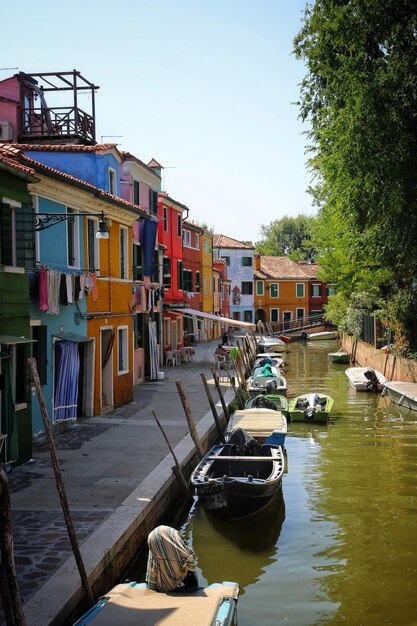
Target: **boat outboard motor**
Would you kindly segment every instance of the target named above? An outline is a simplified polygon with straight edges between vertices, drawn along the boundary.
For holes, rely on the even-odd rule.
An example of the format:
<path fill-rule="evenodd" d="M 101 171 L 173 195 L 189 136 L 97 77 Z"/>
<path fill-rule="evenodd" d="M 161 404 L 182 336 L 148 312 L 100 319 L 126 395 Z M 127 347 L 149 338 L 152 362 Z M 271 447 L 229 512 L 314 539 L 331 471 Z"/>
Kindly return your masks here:
<path fill-rule="evenodd" d="M 306 398 L 307 404 L 307 406 L 304 412 L 305 414 L 305 418 L 308 419 L 313 419 L 319 399 L 319 395 L 316 393 L 311 393 L 313 394 L 309 394 Z"/>
<path fill-rule="evenodd" d="M 229 439 L 230 443 L 236 445 L 237 456 L 259 456 L 260 450 L 260 444 L 242 428 L 236 428 L 232 433 Z"/>
<path fill-rule="evenodd" d="M 368 382 L 367 383 L 367 390 L 370 391 L 379 391 L 380 386 L 380 382 L 373 369 L 369 368 L 364 373 L 364 375 Z"/>

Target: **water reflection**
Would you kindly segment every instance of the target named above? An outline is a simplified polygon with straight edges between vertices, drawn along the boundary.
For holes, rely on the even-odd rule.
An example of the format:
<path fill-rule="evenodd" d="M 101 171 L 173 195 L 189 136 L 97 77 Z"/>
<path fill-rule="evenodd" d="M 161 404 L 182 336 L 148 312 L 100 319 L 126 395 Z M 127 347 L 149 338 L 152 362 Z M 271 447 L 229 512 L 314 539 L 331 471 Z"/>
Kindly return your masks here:
<path fill-rule="evenodd" d="M 282 488 L 271 502 L 268 507 L 258 514 L 246 519 L 236 520 L 232 522 L 222 519 L 197 504 L 189 520 L 189 532 L 192 536 L 192 544 L 198 558 L 199 573 L 202 579 L 209 584 L 219 581 L 219 572 L 222 579 L 239 582 L 242 595 L 246 587 L 257 581 L 270 564 L 278 559 L 278 541 L 285 518 L 285 506 Z"/>

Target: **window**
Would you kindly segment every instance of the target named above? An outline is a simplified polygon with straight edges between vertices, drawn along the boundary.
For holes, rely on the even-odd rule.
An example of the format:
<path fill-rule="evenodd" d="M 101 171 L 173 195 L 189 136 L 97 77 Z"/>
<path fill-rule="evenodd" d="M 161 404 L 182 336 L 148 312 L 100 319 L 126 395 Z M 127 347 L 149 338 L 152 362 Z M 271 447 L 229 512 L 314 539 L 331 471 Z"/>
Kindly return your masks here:
<path fill-rule="evenodd" d="M 142 313 L 138 313 L 134 318 L 134 348 L 136 349 L 145 347 L 145 335 L 146 337 L 145 329 L 146 323 L 147 325 L 146 315 Z"/>
<path fill-rule="evenodd" d="M 138 281 L 143 280 L 144 276 L 143 271 L 143 248 L 141 245 L 135 244 L 133 246 L 133 280 Z"/>
<path fill-rule="evenodd" d="M 195 236 L 195 245 L 196 249 L 200 250 L 200 237 L 199 233 L 196 233 Z"/>
<path fill-rule="evenodd" d="M 35 265 L 35 232 L 33 226 L 33 218 L 34 214 L 33 207 L 28 205 L 19 203 L 11 199 L 3 198 L 0 202 L 1 206 L 0 229 L 0 260 L 2 265 L 18 267 L 33 268 Z"/>
<path fill-rule="evenodd" d="M 128 230 L 124 227 L 120 227 L 120 278 L 124 279 L 128 279 Z"/>
<path fill-rule="evenodd" d="M 165 206 L 163 206 L 163 228 L 166 233 L 168 230 L 168 208 Z"/>
<path fill-rule="evenodd" d="M 279 287 L 278 283 L 271 283 L 270 286 L 270 297 L 273 298 L 278 298 L 279 296 Z"/>
<path fill-rule="evenodd" d="M 252 311 L 250 310 L 245 310 L 244 313 L 244 321 L 250 323 L 252 323 L 253 318 L 252 317 Z"/>
<path fill-rule="evenodd" d="M 206 252 L 207 252 L 207 241 L 204 237 L 203 242 L 203 251 Z"/>
<path fill-rule="evenodd" d="M 327 292 L 327 296 L 331 296 L 335 295 L 336 291 L 335 286 L 333 285 L 327 285 L 327 289 L 326 287 Z"/>
<path fill-rule="evenodd" d="M 256 295 L 260 296 L 264 296 L 264 281 L 256 281 Z"/>
<path fill-rule="evenodd" d="M 252 257 L 242 257 L 242 265 L 248 267 L 252 266 Z"/>
<path fill-rule="evenodd" d="M 200 291 L 200 273 L 198 270 L 196 273 L 196 282 L 195 289 L 198 294 Z"/>
<path fill-rule="evenodd" d="M 133 203 L 137 205 L 140 205 L 140 185 L 139 181 L 135 180 L 133 182 Z"/>
<path fill-rule="evenodd" d="M 193 275 L 192 270 L 184 270 L 183 273 L 183 287 L 184 291 L 188 292 L 192 292 L 193 290 L 193 284 L 192 277 Z"/>
<path fill-rule="evenodd" d="M 221 258 L 226 260 L 226 265 L 229 266 L 230 266 L 230 256 L 222 256 Z"/>
<path fill-rule="evenodd" d="M 157 215 L 158 203 L 158 192 L 151 189 L 149 191 L 149 203 L 150 213 L 154 215 Z"/>
<path fill-rule="evenodd" d="M 166 257 L 163 257 L 163 284 L 164 288 L 169 289 L 171 288 L 171 265 L 170 258 Z"/>
<path fill-rule="evenodd" d="M 116 195 L 116 172 L 113 168 L 109 168 L 108 173 L 109 193 Z"/>
<path fill-rule="evenodd" d="M 87 218 L 87 243 L 88 265 L 89 270 L 93 271 L 99 267 L 99 240 L 95 237 L 98 229 L 98 221 L 93 218 Z"/>
<path fill-rule="evenodd" d="M 187 247 L 191 247 L 191 232 L 188 230 L 183 229 L 183 245 Z"/>
<path fill-rule="evenodd" d="M 183 288 L 183 265 L 182 261 L 178 260 L 177 263 L 177 286 L 178 290 L 182 290 Z"/>
<path fill-rule="evenodd" d="M 253 293 L 253 282 L 251 281 L 242 281 L 242 285 L 241 294 L 244 295 L 252 295 Z"/>
<path fill-rule="evenodd" d="M 129 372 L 128 363 L 128 329 L 127 325 L 122 327 L 118 327 L 118 374 L 123 374 Z"/>
<path fill-rule="evenodd" d="M 322 295 L 322 285 L 320 284 L 312 284 L 312 297 L 321 297 Z"/>
<path fill-rule="evenodd" d="M 304 319 L 305 315 L 305 309 L 303 308 L 297 308 L 296 311 L 296 319 L 298 320 L 300 320 Z"/>
<path fill-rule="evenodd" d="M 180 238 L 182 235 L 182 219 L 181 214 L 177 214 L 177 234 Z"/>
<path fill-rule="evenodd" d="M 66 220 L 67 228 L 67 263 L 69 267 L 79 267 L 79 226 L 78 219 L 73 217 Z M 77 213 L 72 208 L 66 207 L 66 213 L 70 215 L 76 215 Z"/>
<path fill-rule="evenodd" d="M 299 298 L 304 298 L 304 287 L 305 287 L 304 283 L 297 283 L 296 286 L 296 297 Z"/>
<path fill-rule="evenodd" d="M 164 342 L 164 346 L 170 346 L 171 344 L 171 328 L 170 319 L 168 318 L 164 318 L 163 325 L 164 333 L 163 331 Z"/>
<path fill-rule="evenodd" d="M 270 319 L 271 323 L 279 322 L 279 309 L 270 309 Z"/>

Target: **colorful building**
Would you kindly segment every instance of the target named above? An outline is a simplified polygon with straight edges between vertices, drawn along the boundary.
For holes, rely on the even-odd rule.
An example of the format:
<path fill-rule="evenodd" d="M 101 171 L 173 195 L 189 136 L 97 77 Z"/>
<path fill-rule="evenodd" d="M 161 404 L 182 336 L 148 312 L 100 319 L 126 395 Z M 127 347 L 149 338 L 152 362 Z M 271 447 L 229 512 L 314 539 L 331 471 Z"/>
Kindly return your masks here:
<path fill-rule="evenodd" d="M 213 240 L 213 256 L 214 262 L 220 258 L 225 259 L 227 266 L 227 275 L 230 282 L 231 295 L 230 310 L 230 314 L 233 319 L 242 321 L 248 323 L 254 323 L 254 295 L 253 291 L 254 281 L 254 248 L 244 243 L 224 235 L 214 235 Z"/>

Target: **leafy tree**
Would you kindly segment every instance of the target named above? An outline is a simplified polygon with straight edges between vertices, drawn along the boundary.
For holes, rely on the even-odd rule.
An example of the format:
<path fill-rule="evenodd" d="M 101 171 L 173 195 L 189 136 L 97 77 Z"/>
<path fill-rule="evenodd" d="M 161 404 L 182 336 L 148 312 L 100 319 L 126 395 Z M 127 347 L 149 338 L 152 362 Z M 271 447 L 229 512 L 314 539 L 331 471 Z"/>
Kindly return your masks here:
<path fill-rule="evenodd" d="M 372 284 L 379 283 L 383 291 L 390 291 L 390 282 L 399 288 L 407 288 L 412 284 L 417 272 L 417 179 L 415 173 L 415 156 L 417 152 L 417 4 L 411 0 L 337 0 L 316 0 L 313 6 L 307 5 L 302 29 L 294 41 L 295 55 L 307 63 L 308 73 L 301 84 L 300 116 L 310 122 L 309 138 L 311 142 L 309 163 L 317 182 L 316 193 L 320 200 L 321 237 L 317 240 L 323 250 L 318 262 L 346 280 L 345 286 L 371 280 Z"/>
<path fill-rule="evenodd" d="M 312 240 L 315 218 L 300 214 L 296 217 L 290 217 L 286 216 L 281 219 L 272 221 L 269 225 L 262 225 L 261 230 L 262 240 L 256 244 L 256 250 L 261 254 L 271 256 L 289 256 L 293 261 L 313 259 L 316 252 L 313 248 Z"/>

